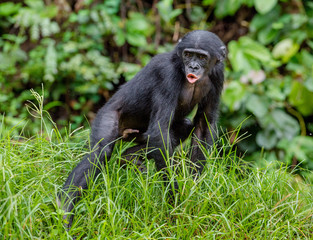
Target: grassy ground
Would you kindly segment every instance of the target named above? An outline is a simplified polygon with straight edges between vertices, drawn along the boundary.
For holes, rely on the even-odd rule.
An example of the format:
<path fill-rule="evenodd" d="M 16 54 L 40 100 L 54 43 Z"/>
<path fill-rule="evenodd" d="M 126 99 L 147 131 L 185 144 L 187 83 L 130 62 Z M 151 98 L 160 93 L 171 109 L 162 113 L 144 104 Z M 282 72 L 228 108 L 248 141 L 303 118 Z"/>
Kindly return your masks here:
<path fill-rule="evenodd" d="M 79 130 L 75 133 L 71 132 L 62 137 L 57 131 L 50 131 L 42 120 L 42 134 L 25 140 L 4 128 L 4 124 L 0 123 L 0 239 L 70 239 L 73 235 L 79 239 L 311 239 L 313 235 L 312 213 L 313 209 L 312 187 L 303 180 L 289 173 L 287 169 L 278 163 L 266 163 L 264 168 L 249 166 L 235 156 L 235 149 L 222 139 L 211 153 L 207 153 L 208 163 L 202 175 L 196 179 L 192 178 L 186 169 L 187 148 L 179 149 L 177 156 L 176 173 L 171 172 L 171 179 L 177 177 L 181 193 L 176 195 L 176 201 L 174 206 L 167 204 L 166 195 L 172 185 L 165 187 L 159 174 L 155 170 L 153 162 L 147 162 L 147 173 L 141 173 L 132 165 L 122 169 L 117 163 L 126 144 L 118 144 L 110 161 L 88 191 L 84 192 L 82 200 L 76 205 L 76 215 L 72 229 L 68 232 L 64 230 L 62 219 L 63 211 L 56 206 L 56 196 L 69 173 L 80 160 L 85 152 L 84 148 L 88 138 L 88 131 Z"/>
<path fill-rule="evenodd" d="M 169 205 L 165 199 L 166 193 L 170 187 L 164 187 L 159 174 L 155 172 L 153 162 L 147 162 L 148 172 L 143 174 L 137 171 L 135 167 L 130 165 L 125 169 L 119 167 L 117 163 L 125 145 L 118 145 L 111 161 L 93 183 L 92 188 L 85 192 L 82 201 L 77 205 L 73 228 L 67 234 L 62 223 L 62 210 L 57 208 L 55 200 L 57 193 L 71 170 L 84 154 L 84 144 L 88 134 L 82 130 L 66 138 L 54 137 L 51 141 L 48 137 L 35 136 L 31 139 L 18 139 L 6 134 L 0 134 L 0 239 L 65 239 L 74 236 L 87 239 L 262 239 L 298 239 L 313 238 L 312 213 L 312 188 L 302 180 L 300 181 L 277 163 L 273 163 L 262 169 L 249 167 L 236 158 L 226 143 L 208 155 L 208 163 L 202 175 L 195 180 L 186 171 L 184 158 L 186 158 L 184 149 L 180 150 L 177 159 L 181 161 L 176 165 L 180 170 L 177 177 L 181 194 L 177 195 L 175 206 Z"/>

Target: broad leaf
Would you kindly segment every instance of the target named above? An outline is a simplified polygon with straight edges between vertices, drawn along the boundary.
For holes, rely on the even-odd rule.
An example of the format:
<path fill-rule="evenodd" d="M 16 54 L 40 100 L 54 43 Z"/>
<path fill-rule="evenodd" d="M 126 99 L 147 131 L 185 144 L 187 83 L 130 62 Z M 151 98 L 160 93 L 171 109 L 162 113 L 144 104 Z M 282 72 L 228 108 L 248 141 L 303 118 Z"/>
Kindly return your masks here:
<path fill-rule="evenodd" d="M 251 95 L 248 99 L 246 105 L 247 109 L 251 112 L 257 117 L 260 118 L 262 117 L 268 112 L 269 104 L 266 98 L 267 97 L 264 97 L 256 95 Z"/>
<path fill-rule="evenodd" d="M 254 4 L 257 11 L 262 14 L 266 14 L 267 13 L 273 9 L 277 3 L 277 0 L 254 0 Z"/>
<path fill-rule="evenodd" d="M 313 106 L 312 102 L 313 96 L 313 92 L 310 91 L 302 84 L 300 82 L 294 81 L 293 84 L 289 97 L 289 99 L 290 103 L 298 109 L 303 115 L 307 116 L 313 113 Z"/>
<path fill-rule="evenodd" d="M 256 135 L 256 140 L 257 144 L 261 147 L 263 147 L 268 150 L 274 148 L 278 140 L 277 135 L 276 135 L 274 130 L 265 129 L 265 130 L 258 132 L 257 137 Z"/>

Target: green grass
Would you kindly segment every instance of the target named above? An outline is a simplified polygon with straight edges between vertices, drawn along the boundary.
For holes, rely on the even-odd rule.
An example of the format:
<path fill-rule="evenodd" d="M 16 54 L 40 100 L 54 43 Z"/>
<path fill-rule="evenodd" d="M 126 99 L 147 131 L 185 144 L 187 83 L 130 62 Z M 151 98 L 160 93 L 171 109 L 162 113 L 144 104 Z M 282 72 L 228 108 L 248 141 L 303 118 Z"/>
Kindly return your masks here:
<path fill-rule="evenodd" d="M 69 173 L 87 151 L 84 147 L 88 141 L 88 131 L 79 130 L 75 132 L 68 130 L 64 137 L 56 129 L 52 130 L 43 119 L 44 113 L 40 109 L 34 110 L 41 119 L 42 133 L 27 139 L 14 135 L 13 130 L 6 129 L 2 121 L 0 128 L 0 239 L 71 239 L 73 235 L 80 239 L 313 239 L 313 209 L 312 186 L 299 177 L 289 173 L 288 169 L 277 162 L 268 163 L 263 159 L 265 168 L 257 168 L 236 157 L 236 149 L 223 137 L 211 153 L 206 153 L 208 162 L 201 176 L 195 179 L 189 173 L 186 166 L 188 147 L 181 147 L 176 155 L 176 173 L 170 172 L 170 179 L 178 179 L 180 189 L 173 207 L 166 202 L 166 195 L 172 185 L 163 185 L 160 174 L 156 172 L 152 161 L 147 161 L 147 173 L 140 173 L 135 166 L 130 165 L 126 168 L 122 168 L 117 164 L 126 145 L 118 144 L 109 162 L 88 190 L 83 193 L 82 199 L 76 206 L 76 214 L 71 231 L 66 232 L 62 220 L 63 211 L 56 206 L 56 197 Z"/>
<path fill-rule="evenodd" d="M 192 178 L 186 169 L 186 149 L 181 149 L 177 155 L 178 178 L 180 190 L 173 207 L 166 202 L 166 194 L 170 187 L 165 187 L 161 180 L 160 174 L 155 171 L 153 162 L 147 162 L 148 173 L 141 173 L 133 166 L 129 165 L 126 169 L 120 168 L 117 164 L 125 145 L 118 145 L 112 159 L 76 206 L 76 215 L 73 226 L 69 233 L 64 230 L 62 219 L 62 210 L 57 208 L 55 199 L 57 194 L 69 173 L 82 157 L 88 133 L 81 130 L 74 134 L 70 134 L 63 139 L 55 132 L 50 137 L 35 136 L 31 139 L 21 139 L 2 133 L 0 143 L 0 239 L 65 239 L 74 236 L 87 239 L 298 239 L 313 238 L 312 213 L 312 188 L 302 180 L 291 174 L 277 163 L 268 164 L 262 169 L 250 167 L 239 159 L 234 157 L 234 152 L 225 143 L 208 155 L 208 163 L 202 175 L 196 179 Z"/>

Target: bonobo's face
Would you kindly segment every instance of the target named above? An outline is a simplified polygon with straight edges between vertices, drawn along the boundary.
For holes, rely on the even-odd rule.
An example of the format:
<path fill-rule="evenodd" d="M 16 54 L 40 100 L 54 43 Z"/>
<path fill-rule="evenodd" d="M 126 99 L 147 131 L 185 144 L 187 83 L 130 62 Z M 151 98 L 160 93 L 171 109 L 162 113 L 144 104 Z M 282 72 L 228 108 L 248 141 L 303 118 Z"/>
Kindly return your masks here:
<path fill-rule="evenodd" d="M 212 33 L 207 31 L 200 30 L 196 30 L 188 33 L 180 40 L 176 47 L 177 56 L 178 55 L 182 61 L 183 65 L 183 70 L 187 79 L 189 83 L 193 84 L 197 82 L 202 80 L 206 76 L 210 76 L 213 71 L 214 73 L 214 68 L 219 67 L 219 68 L 223 67 L 223 62 L 226 57 L 227 53 L 226 48 L 224 44 L 219 37 Z"/>
<path fill-rule="evenodd" d="M 208 74 L 210 70 L 215 64 L 217 60 L 214 56 L 213 59 L 208 52 L 201 49 L 187 48 L 183 50 L 182 56 L 185 69 L 186 78 L 188 82 L 192 84 L 196 82 L 204 76 Z"/>

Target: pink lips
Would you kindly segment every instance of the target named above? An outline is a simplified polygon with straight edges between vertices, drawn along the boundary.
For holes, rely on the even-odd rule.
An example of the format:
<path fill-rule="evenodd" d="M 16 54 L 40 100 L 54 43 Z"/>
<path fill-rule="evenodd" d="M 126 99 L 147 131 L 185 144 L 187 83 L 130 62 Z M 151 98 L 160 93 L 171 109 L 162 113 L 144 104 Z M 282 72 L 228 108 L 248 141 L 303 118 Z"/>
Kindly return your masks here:
<path fill-rule="evenodd" d="M 186 77 L 190 84 L 191 83 L 192 84 L 196 82 L 199 78 L 197 75 L 190 73 L 189 74 L 188 73 Z"/>

